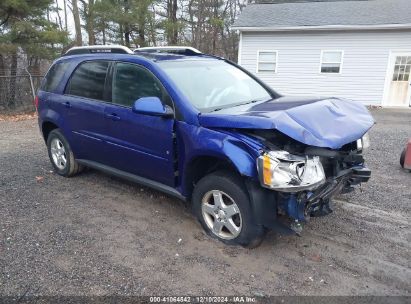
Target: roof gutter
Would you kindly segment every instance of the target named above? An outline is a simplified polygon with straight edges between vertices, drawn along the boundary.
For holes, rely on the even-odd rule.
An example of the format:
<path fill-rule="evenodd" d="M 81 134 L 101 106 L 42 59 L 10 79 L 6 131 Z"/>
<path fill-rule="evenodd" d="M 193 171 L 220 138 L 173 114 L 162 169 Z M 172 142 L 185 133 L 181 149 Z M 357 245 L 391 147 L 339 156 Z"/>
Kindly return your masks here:
<path fill-rule="evenodd" d="M 406 24 L 393 24 L 371 25 L 336 25 L 314 26 L 306 26 L 284 27 L 255 27 L 233 26 L 232 29 L 235 30 L 253 32 L 270 32 L 293 31 L 325 31 L 329 30 L 333 31 L 356 30 L 379 30 L 402 29 L 411 29 L 411 23 Z"/>

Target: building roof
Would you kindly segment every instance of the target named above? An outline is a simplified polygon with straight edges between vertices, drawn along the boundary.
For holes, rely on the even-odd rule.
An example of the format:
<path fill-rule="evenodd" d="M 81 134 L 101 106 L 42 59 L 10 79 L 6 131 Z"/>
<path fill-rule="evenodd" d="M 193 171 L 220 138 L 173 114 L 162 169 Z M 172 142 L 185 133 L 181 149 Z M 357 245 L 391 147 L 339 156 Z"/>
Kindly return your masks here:
<path fill-rule="evenodd" d="M 233 29 L 246 30 L 283 30 L 326 29 L 397 28 L 411 28 L 411 0 L 372 0 L 318 1 L 307 1 L 303 2 L 294 0 L 283 3 L 267 4 L 252 4 L 245 7 L 242 13 L 234 24 Z"/>

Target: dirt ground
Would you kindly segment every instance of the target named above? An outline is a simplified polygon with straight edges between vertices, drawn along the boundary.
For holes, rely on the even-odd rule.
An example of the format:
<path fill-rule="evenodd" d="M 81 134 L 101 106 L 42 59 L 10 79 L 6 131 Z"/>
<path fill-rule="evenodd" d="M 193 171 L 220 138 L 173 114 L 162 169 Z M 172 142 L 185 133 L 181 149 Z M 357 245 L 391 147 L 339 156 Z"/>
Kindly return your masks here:
<path fill-rule="evenodd" d="M 411 295 L 410 237 L 411 174 L 399 168 L 400 153 L 411 133 L 411 111 L 375 109 L 373 114 L 377 122 L 371 133 L 372 147 L 366 153 L 369 167 L 373 170 L 372 179 L 354 194 L 339 197 L 335 202 L 335 212 L 327 217 L 314 219 L 304 228 L 303 237 L 277 235 L 271 232 L 260 247 L 252 250 L 227 246 L 206 236 L 197 222 L 179 201 L 152 190 L 94 171 L 89 171 L 76 177 L 67 179 L 54 174 L 35 119 L 0 122 L 0 295 L 162 295 Z"/>

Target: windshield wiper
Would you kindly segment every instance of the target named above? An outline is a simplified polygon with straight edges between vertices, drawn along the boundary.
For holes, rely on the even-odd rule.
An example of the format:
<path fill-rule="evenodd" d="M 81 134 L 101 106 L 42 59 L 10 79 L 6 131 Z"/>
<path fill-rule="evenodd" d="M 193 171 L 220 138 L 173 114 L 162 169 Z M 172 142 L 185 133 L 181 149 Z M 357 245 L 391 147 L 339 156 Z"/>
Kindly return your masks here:
<path fill-rule="evenodd" d="M 249 104 L 260 102 L 267 101 L 271 99 L 254 99 L 256 100 L 252 100 L 237 104 L 231 104 L 223 107 L 219 107 L 212 110 L 209 112 L 214 112 L 229 108 L 240 106 L 244 105 Z"/>
<path fill-rule="evenodd" d="M 229 107 L 235 107 L 244 105 L 249 104 L 260 102 L 264 102 L 269 100 L 271 99 L 264 100 L 266 99 L 258 99 L 254 100 L 251 100 L 243 103 L 235 104 Z"/>

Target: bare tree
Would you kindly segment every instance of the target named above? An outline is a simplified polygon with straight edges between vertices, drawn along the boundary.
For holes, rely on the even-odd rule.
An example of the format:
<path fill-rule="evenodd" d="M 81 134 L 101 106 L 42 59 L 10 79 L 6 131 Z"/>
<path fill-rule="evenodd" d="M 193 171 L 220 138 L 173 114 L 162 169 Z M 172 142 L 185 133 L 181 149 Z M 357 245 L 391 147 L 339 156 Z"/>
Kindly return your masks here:
<path fill-rule="evenodd" d="M 176 45 L 178 42 L 178 23 L 177 16 L 178 4 L 178 0 L 167 0 L 167 9 L 168 25 L 167 23 L 168 31 L 167 36 L 168 44 L 172 45 Z"/>
<path fill-rule="evenodd" d="M 67 0 L 63 0 L 64 12 L 65 27 L 65 31 L 68 32 L 68 25 L 67 20 L 68 22 L 67 6 Z"/>
<path fill-rule="evenodd" d="M 95 37 L 95 32 L 94 25 L 95 21 L 94 12 L 94 0 L 87 0 L 89 1 L 84 0 L 80 0 L 81 4 L 82 2 L 83 9 L 82 13 L 84 21 L 85 21 L 85 27 L 87 32 L 88 38 L 88 44 L 90 45 L 94 45 L 96 40 Z"/>
<path fill-rule="evenodd" d="M 72 4 L 72 10 L 75 26 L 75 39 L 77 47 L 82 45 L 82 37 L 81 28 L 80 17 L 77 0 L 71 0 Z"/>

